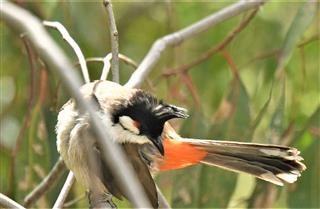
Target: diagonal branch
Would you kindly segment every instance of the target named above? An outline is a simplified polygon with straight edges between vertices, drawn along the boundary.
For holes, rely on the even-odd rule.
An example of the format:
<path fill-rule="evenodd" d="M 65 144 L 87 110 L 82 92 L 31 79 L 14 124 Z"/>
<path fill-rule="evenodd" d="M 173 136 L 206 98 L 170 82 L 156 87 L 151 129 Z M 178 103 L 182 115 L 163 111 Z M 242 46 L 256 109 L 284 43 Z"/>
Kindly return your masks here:
<path fill-rule="evenodd" d="M 159 208 L 164 209 L 171 209 L 171 208 L 168 202 L 161 191 L 157 185 L 156 186 L 157 191 L 159 202 Z"/>
<path fill-rule="evenodd" d="M 150 204 L 145 195 L 144 191 L 133 170 L 132 166 L 127 159 L 120 147 L 115 143 L 110 135 L 105 129 L 100 120 L 96 112 L 96 105 L 91 101 L 85 100 L 79 90 L 81 86 L 80 77 L 76 72 L 70 61 L 45 30 L 41 22 L 27 11 L 10 2 L 2 0 L 0 9 L 1 18 L 9 26 L 16 29 L 19 32 L 27 32 L 31 42 L 45 62 L 49 64 L 51 70 L 56 72 L 59 76 L 64 85 L 71 95 L 79 105 L 79 108 L 86 110 L 91 121 L 92 128 L 96 135 L 97 144 L 101 147 L 104 159 L 109 164 L 114 176 L 118 176 L 122 187 L 135 208 L 151 208 Z"/>
<path fill-rule="evenodd" d="M 54 186 L 55 182 L 59 180 L 64 171 L 66 171 L 66 168 L 64 162 L 63 163 L 62 159 L 59 159 L 54 166 L 50 172 L 35 189 L 26 196 L 24 200 L 24 206 L 28 208 L 31 206 L 43 195 L 53 186 Z"/>
<path fill-rule="evenodd" d="M 85 58 L 79 46 L 70 35 L 64 26 L 59 22 L 42 21 L 44 25 L 49 27 L 56 28 L 61 34 L 63 38 L 72 48 L 76 54 L 78 58 L 82 72 L 85 83 L 89 83 L 90 82 L 90 78 L 88 73 L 88 69 L 85 60 Z"/>
<path fill-rule="evenodd" d="M 111 66 L 112 76 L 112 80 L 115 82 L 119 83 L 119 58 L 118 56 L 119 52 L 118 33 L 117 28 L 115 22 L 114 14 L 113 13 L 111 0 L 104 0 L 103 2 L 107 12 L 109 27 L 111 43 L 112 57 Z"/>
<path fill-rule="evenodd" d="M 228 19 L 251 9 L 257 8 L 265 2 L 265 0 L 258 0 L 254 1 L 240 1 L 225 8 L 197 22 L 192 25 L 180 30 L 176 32 L 165 36 L 155 41 L 148 53 L 145 57 L 136 71 L 132 75 L 129 80 L 124 86 L 131 87 L 136 87 L 140 85 L 148 74 L 152 68 L 160 58 L 163 51 L 169 46 L 173 47 L 179 45 L 184 41 L 193 37 L 224 21 Z"/>
<path fill-rule="evenodd" d="M 104 64 L 103 66 L 102 73 L 100 79 L 101 80 L 106 80 L 110 69 L 110 61 L 112 58 L 112 54 L 110 53 L 106 55 L 102 60 Z M 114 73 L 113 76 L 114 78 Z"/>
<path fill-rule="evenodd" d="M 14 148 L 11 153 L 12 158 L 11 159 L 10 173 L 9 182 L 10 187 L 9 185 L 10 190 L 7 193 L 12 194 L 14 187 L 14 183 L 13 176 L 15 176 L 16 168 L 16 163 L 17 159 L 16 157 L 19 151 L 25 135 L 25 131 L 29 128 L 30 124 L 30 119 L 32 115 L 32 111 L 35 105 L 35 81 L 36 61 L 34 61 L 38 58 L 28 41 L 28 40 L 24 33 L 21 37 L 23 43 L 25 47 L 27 55 L 28 55 L 28 59 L 30 66 L 30 85 L 29 90 L 28 101 L 25 116 L 24 116 L 22 124 L 17 137 L 15 141 L 15 144 Z"/>
<path fill-rule="evenodd" d="M 86 197 L 86 195 L 84 192 L 83 194 L 71 200 L 70 201 L 63 204 L 63 208 L 72 208 L 70 207 Z"/>
<path fill-rule="evenodd" d="M 21 209 L 25 209 L 25 208 L 5 195 L 1 193 L 0 194 L 0 206 L 4 207 L 5 208 Z"/>
<path fill-rule="evenodd" d="M 170 69 L 163 73 L 164 76 L 168 76 L 175 75 L 181 73 L 183 73 L 187 71 L 194 66 L 195 66 L 203 62 L 208 59 L 214 54 L 224 49 L 233 41 L 237 34 L 239 34 L 249 23 L 256 14 L 258 10 L 259 9 L 255 9 L 254 11 L 249 14 L 247 18 L 242 21 L 239 25 L 226 36 L 222 42 L 203 53 L 197 58 L 186 64 L 180 66 L 174 69 Z"/>
<path fill-rule="evenodd" d="M 123 61 L 126 64 L 134 68 L 135 69 L 137 68 L 138 64 L 133 60 L 125 55 L 119 53 L 119 60 Z M 90 58 L 86 58 L 86 62 L 103 62 L 105 65 L 104 61 L 105 57 L 88 57 Z M 108 56 L 107 54 L 106 56 Z"/>
<path fill-rule="evenodd" d="M 53 209 L 58 209 L 62 208 L 65 200 L 66 199 L 69 192 L 75 180 L 75 178 L 72 172 L 73 171 L 69 171 L 68 177 L 67 178 L 55 203 L 54 204 Z"/>

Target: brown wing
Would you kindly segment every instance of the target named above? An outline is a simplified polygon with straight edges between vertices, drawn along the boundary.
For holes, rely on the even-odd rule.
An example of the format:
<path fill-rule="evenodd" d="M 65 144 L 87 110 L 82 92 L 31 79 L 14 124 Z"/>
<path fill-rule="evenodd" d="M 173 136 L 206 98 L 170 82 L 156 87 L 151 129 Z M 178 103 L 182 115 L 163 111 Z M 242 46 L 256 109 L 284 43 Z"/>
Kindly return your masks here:
<path fill-rule="evenodd" d="M 141 183 L 149 199 L 149 200 L 154 208 L 158 208 L 158 199 L 156 187 L 153 179 L 145 162 L 143 161 L 139 152 L 140 145 L 136 144 L 129 144 L 127 143 L 123 145 L 124 150 L 130 158 L 132 164 L 134 169 L 136 172 L 137 176 Z"/>
<path fill-rule="evenodd" d="M 124 199 L 121 197 L 125 196 L 123 192 L 121 191 L 121 187 L 118 186 L 117 180 L 112 174 L 111 170 L 106 162 L 105 162 L 103 157 L 101 157 L 101 163 L 103 178 L 103 183 L 110 193 L 114 196 L 121 200 Z"/>
<path fill-rule="evenodd" d="M 148 198 L 154 208 L 158 208 L 158 199 L 156 187 L 154 181 L 146 164 L 142 159 L 139 150 L 141 145 L 137 144 L 131 144 L 125 143 L 127 144 L 122 144 L 124 151 L 129 158 L 134 169 L 140 182 L 143 187 Z M 103 182 L 106 187 L 110 193 L 119 199 L 123 199 L 121 198 L 124 197 L 128 199 L 125 193 L 120 185 L 114 177 L 107 163 L 101 157 L 101 161 L 103 176 Z"/>

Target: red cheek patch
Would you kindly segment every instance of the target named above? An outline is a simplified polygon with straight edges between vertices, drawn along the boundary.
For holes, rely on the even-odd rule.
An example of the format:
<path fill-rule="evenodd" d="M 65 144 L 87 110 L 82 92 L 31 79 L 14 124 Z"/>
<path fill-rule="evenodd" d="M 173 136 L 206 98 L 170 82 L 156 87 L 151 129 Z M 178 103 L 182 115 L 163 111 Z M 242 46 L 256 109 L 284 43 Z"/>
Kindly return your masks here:
<path fill-rule="evenodd" d="M 135 127 L 140 130 L 141 125 L 138 121 L 134 121 L 133 123 L 134 127 Z"/>

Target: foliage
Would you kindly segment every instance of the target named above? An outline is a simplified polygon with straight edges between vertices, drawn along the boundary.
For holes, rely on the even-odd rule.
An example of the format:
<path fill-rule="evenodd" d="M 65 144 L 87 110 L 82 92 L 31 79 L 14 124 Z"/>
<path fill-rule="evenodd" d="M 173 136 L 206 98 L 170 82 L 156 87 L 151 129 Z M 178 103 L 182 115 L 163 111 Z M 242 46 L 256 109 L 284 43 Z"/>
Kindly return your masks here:
<path fill-rule="evenodd" d="M 191 117 L 184 121 L 173 121 L 174 126 L 181 127 L 180 135 L 197 138 L 221 139 L 267 143 L 286 144 L 300 149 L 308 168 L 296 183 L 282 188 L 261 182 L 247 175 L 237 175 L 231 172 L 205 166 L 196 166 L 177 171 L 160 174 L 155 178 L 173 207 L 202 208 L 236 208 L 257 207 L 302 208 L 320 208 L 319 155 L 320 126 L 319 43 L 319 5 L 308 2 L 290 2 L 270 1 L 265 4 L 242 31 L 236 33 L 234 39 L 203 62 L 181 71 L 183 65 L 198 58 L 204 52 L 222 42 L 233 29 L 246 18 L 248 14 L 241 15 L 224 22 L 175 48 L 167 50 L 142 88 L 147 89 L 159 97 L 169 102 L 189 109 Z M 1 22 L 1 75 L 0 80 L 1 92 L 0 99 L 1 111 L 0 192 L 6 194 L 18 202 L 22 202 L 24 197 L 44 178 L 58 158 L 56 149 L 54 128 L 59 108 L 66 102 L 68 95 L 61 86 L 58 77 L 50 72 L 27 43 Z M 182 28 L 230 4 L 228 1 L 194 3 L 188 2 L 155 2 L 127 3 L 115 1 L 113 5 L 119 33 L 120 52 L 137 61 L 141 61 L 153 42 L 159 37 Z M 103 57 L 110 51 L 109 36 L 106 16 L 102 3 L 54 1 L 44 2 L 37 1 L 31 2 L 18 1 L 20 5 L 31 11 L 41 19 L 59 21 L 66 27 L 82 49 L 86 57 Z M 50 207 L 55 200 L 63 182 L 63 177 L 55 188 L 37 202 L 36 207 Z M 51 30 L 51 34 L 76 63 L 76 58 L 72 51 L 55 31 Z M 92 79 L 99 79 L 102 63 L 89 63 L 90 75 Z M 132 73 L 131 68 L 121 62 L 120 69 L 121 83 L 124 84 Z M 84 189 L 76 183 L 68 199 L 83 195 Z M 86 200 L 81 200 L 71 207 L 87 207 Z M 119 202 L 119 206 L 127 207 L 127 203 Z"/>

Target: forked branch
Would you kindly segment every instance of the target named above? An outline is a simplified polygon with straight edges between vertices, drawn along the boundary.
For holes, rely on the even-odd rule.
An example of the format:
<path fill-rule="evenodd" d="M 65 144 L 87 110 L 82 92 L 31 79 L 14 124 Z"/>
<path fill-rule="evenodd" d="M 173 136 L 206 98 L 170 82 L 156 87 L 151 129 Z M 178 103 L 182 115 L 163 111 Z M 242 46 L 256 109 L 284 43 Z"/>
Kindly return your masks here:
<path fill-rule="evenodd" d="M 129 80 L 124 86 L 131 87 L 138 87 L 145 79 L 148 74 L 152 68 L 160 58 L 163 51 L 169 46 L 173 47 L 179 45 L 184 41 L 191 38 L 224 21 L 228 19 L 251 9 L 257 8 L 265 2 L 265 0 L 258 0 L 254 1 L 240 1 L 225 8 L 197 22 L 185 28 L 171 34 L 165 36 L 155 41 L 148 53 L 143 60 L 136 71 L 132 75 Z"/>
<path fill-rule="evenodd" d="M 103 2 L 107 12 L 109 27 L 111 43 L 112 57 L 111 66 L 112 76 L 112 80 L 115 82 L 119 83 L 119 58 L 118 56 L 119 52 L 118 33 L 117 29 L 113 12 L 111 0 L 104 0 Z"/>
<path fill-rule="evenodd" d="M 174 69 L 170 69 L 163 73 L 164 76 L 169 76 L 174 75 L 188 71 L 191 68 L 203 62 L 208 59 L 213 55 L 216 53 L 221 51 L 227 47 L 235 38 L 249 23 L 256 14 L 258 10 L 259 9 L 257 9 L 252 12 L 241 22 L 240 22 L 238 26 L 234 29 L 217 45 L 209 49 L 198 57 L 190 62 L 186 64 L 184 64 Z"/>
<path fill-rule="evenodd" d="M 63 205 L 65 200 L 66 199 L 69 192 L 75 180 L 75 178 L 72 172 L 73 171 L 69 171 L 68 177 L 67 178 L 62 189 L 61 190 L 59 195 L 53 207 L 53 209 L 58 209 L 62 208 Z"/>
<path fill-rule="evenodd" d="M 65 173 L 66 169 L 64 162 L 60 159 L 59 159 L 54 166 L 50 172 L 35 189 L 26 196 L 24 200 L 24 206 L 28 208 L 31 206 L 43 195 L 58 181 L 63 173 L 64 171 Z"/>
<path fill-rule="evenodd" d="M 56 44 L 45 30 L 41 22 L 27 11 L 8 1 L 2 1 L 0 9 L 2 20 L 11 27 L 16 29 L 21 33 L 27 32 L 31 42 L 46 63 L 48 63 L 51 70 L 55 71 L 60 77 L 64 85 L 71 95 L 79 105 L 79 107 L 87 111 L 90 119 L 93 130 L 96 134 L 96 139 L 98 144 L 102 149 L 103 156 L 106 162 L 110 165 L 113 175 L 118 176 L 122 184 L 122 185 L 134 207 L 139 208 L 150 208 L 150 204 L 144 193 L 144 192 L 132 168 L 123 152 L 118 145 L 114 143 L 109 133 L 105 130 L 97 116 L 95 104 L 92 102 L 85 100 L 79 90 L 81 86 L 80 78 L 69 60 L 61 49 Z"/>
<path fill-rule="evenodd" d="M 63 25 L 59 22 L 42 21 L 45 26 L 54 28 L 58 30 L 61 34 L 63 38 L 72 48 L 76 54 L 79 61 L 83 76 L 85 83 L 89 83 L 90 82 L 90 78 L 88 73 L 88 69 L 86 63 L 85 58 L 79 46 L 70 35 L 69 33 Z"/>
<path fill-rule="evenodd" d="M 16 202 L 5 195 L 4 194 L 0 193 L 0 206 L 6 208 L 21 209 L 25 209 L 25 208 Z"/>

